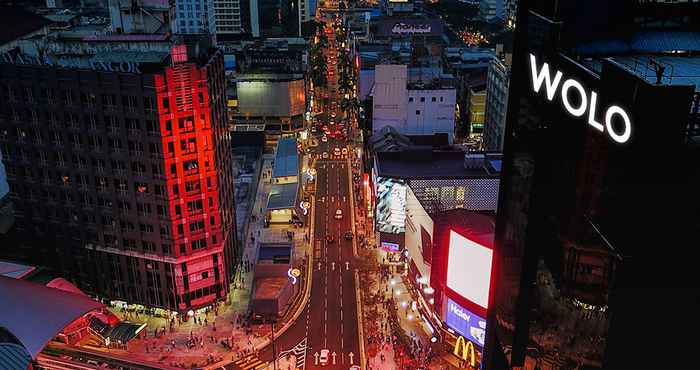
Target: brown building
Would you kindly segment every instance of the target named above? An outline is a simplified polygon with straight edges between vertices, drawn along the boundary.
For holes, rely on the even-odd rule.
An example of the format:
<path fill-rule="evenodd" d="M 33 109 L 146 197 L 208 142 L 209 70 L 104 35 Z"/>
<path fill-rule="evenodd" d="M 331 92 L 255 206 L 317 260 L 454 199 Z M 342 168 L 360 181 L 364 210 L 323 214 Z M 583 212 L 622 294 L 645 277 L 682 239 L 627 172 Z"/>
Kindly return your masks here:
<path fill-rule="evenodd" d="M 186 45 L 159 35 L 131 36 L 96 36 L 83 43 L 87 52 L 76 56 L 75 39 L 70 49 L 73 54 L 32 54 L 32 49 L 19 47 L 0 55 L 0 145 L 16 212 L 15 249 L 12 254 L 58 270 L 84 290 L 99 297 L 183 312 L 210 304 L 225 297 L 237 263 L 232 168 L 230 164 L 230 137 L 226 130 L 223 54 L 196 40 Z M 124 40 L 133 45 L 158 45 L 148 50 L 123 51 Z"/>

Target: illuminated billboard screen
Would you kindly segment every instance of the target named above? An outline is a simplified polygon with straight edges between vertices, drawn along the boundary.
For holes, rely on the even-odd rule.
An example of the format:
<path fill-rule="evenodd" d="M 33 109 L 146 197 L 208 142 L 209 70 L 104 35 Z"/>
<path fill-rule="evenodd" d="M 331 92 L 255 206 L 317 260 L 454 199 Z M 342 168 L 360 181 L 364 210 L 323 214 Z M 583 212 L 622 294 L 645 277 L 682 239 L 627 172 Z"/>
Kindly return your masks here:
<path fill-rule="evenodd" d="M 486 309 L 488 305 L 490 286 L 493 254 L 492 250 L 486 247 L 468 239 L 452 230 L 450 232 L 449 248 L 447 266 L 447 287 L 464 298 Z"/>
<path fill-rule="evenodd" d="M 451 300 L 452 299 L 447 298 L 447 303 L 445 319 L 445 323 L 451 328 L 469 340 L 482 347 L 484 346 L 486 329 L 486 320 Z"/>
<path fill-rule="evenodd" d="M 386 242 L 381 242 L 381 248 L 386 251 L 389 252 L 397 253 L 400 252 L 400 248 L 399 244 Z"/>
<path fill-rule="evenodd" d="M 406 186 L 404 180 L 378 177 L 376 185 L 376 218 L 379 231 L 387 233 L 398 234 L 405 231 L 405 222 Z"/>

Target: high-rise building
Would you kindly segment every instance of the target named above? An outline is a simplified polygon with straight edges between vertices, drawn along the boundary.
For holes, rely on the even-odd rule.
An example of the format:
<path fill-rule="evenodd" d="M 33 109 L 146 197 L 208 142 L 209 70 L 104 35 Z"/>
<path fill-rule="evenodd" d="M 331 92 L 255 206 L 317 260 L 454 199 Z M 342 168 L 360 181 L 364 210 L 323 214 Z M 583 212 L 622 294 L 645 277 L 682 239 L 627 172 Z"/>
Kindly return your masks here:
<path fill-rule="evenodd" d="M 561 369 L 579 366 L 591 369 L 652 368 L 680 369 L 695 361 L 695 342 L 671 340 L 699 331 L 700 289 L 695 258 L 690 258 L 686 246 L 698 237 L 698 202 L 693 196 L 700 185 L 700 88 L 699 48 L 697 42 L 700 4 L 668 4 L 634 1 L 520 1 L 512 66 L 497 225 L 495 232 L 493 280 L 486 333 L 486 369 L 539 368 Z M 663 354 L 656 357 L 651 342 L 663 346 Z"/>
<path fill-rule="evenodd" d="M 485 150 L 494 151 L 502 151 L 503 145 L 505 126 L 505 121 L 507 108 L 508 90 L 510 75 L 510 58 L 504 59 L 494 57 L 489 65 L 487 78 L 486 95 L 485 120 L 485 124 L 483 137 Z"/>
<path fill-rule="evenodd" d="M 250 32 L 249 26 L 246 22 L 249 16 L 247 11 L 250 0 L 209 0 L 212 4 L 215 29 L 217 39 L 221 38 L 224 39 L 228 36 L 233 35 L 237 35 Z"/>
<path fill-rule="evenodd" d="M 480 4 L 479 15 L 482 19 L 490 23 L 499 23 L 505 21 L 506 14 L 504 4 L 504 0 L 481 0 Z"/>
<path fill-rule="evenodd" d="M 213 35 L 216 30 L 214 0 L 175 0 L 174 9 L 175 15 L 172 20 L 172 28 L 175 34 L 208 34 Z"/>
<path fill-rule="evenodd" d="M 251 13 L 251 32 L 254 37 L 272 38 L 285 37 L 301 37 L 301 21 L 300 0 L 291 0 L 287 1 L 277 0 L 251 0 L 250 5 Z"/>
<path fill-rule="evenodd" d="M 101 297 L 184 312 L 213 303 L 226 296 L 236 264 L 236 243 L 231 155 L 226 123 L 225 85 L 222 53 L 202 40 L 185 40 L 174 43 L 165 35 L 129 35 L 127 45 L 123 43 L 124 35 L 96 35 L 64 46 L 50 34 L 42 41 L 53 48 L 37 47 L 43 39 L 37 38 L 3 54 L 0 60 L 0 128 L 0 144 L 16 215 L 16 246 L 29 261 L 61 271 L 85 291 Z M 37 49 L 46 51 L 39 57 Z"/>

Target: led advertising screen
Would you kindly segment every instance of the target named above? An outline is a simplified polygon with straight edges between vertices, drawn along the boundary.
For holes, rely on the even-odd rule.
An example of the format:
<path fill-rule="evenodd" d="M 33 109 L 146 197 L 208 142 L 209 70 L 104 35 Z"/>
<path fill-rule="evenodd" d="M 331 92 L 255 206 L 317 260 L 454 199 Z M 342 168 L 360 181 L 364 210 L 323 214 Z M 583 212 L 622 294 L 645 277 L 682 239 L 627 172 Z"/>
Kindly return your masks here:
<path fill-rule="evenodd" d="M 486 247 L 468 239 L 451 229 L 450 234 L 447 273 L 447 287 L 464 298 L 486 309 L 488 305 L 492 267 L 493 251 Z"/>
<path fill-rule="evenodd" d="M 398 234 L 405 231 L 405 222 L 406 186 L 404 180 L 378 177 L 376 187 L 377 198 L 376 201 L 376 213 L 377 223 L 379 231 L 389 233 Z"/>
<path fill-rule="evenodd" d="M 445 319 L 446 324 L 455 331 L 469 340 L 482 347 L 484 346 L 486 329 L 486 320 L 447 298 L 447 305 Z"/>
<path fill-rule="evenodd" d="M 396 253 L 400 252 L 400 248 L 399 244 L 386 242 L 381 242 L 381 248 L 386 251 L 389 252 Z"/>

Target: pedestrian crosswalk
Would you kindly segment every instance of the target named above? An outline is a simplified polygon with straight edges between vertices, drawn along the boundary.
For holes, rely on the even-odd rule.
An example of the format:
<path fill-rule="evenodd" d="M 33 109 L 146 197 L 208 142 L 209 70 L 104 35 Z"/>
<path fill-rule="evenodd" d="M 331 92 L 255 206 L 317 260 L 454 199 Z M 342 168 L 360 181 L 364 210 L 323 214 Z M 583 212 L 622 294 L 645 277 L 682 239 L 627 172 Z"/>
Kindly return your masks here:
<path fill-rule="evenodd" d="M 252 354 L 238 360 L 234 361 L 235 366 L 236 364 L 236 369 L 245 370 L 259 370 L 265 368 L 269 363 L 261 360 L 255 355 Z"/>

